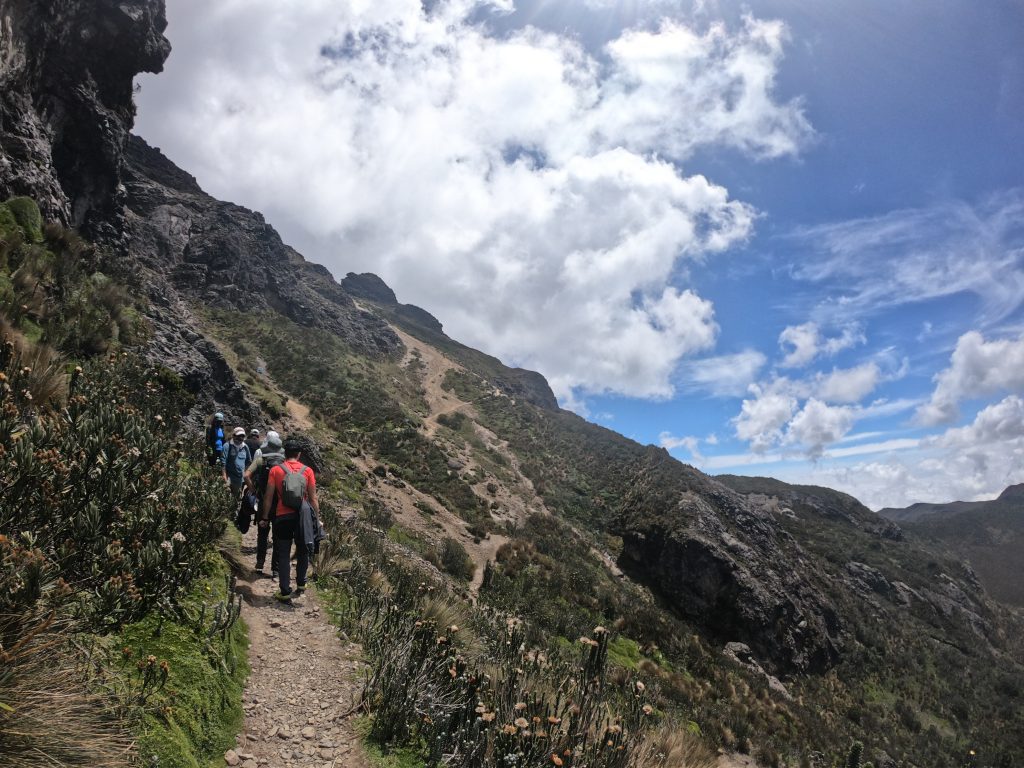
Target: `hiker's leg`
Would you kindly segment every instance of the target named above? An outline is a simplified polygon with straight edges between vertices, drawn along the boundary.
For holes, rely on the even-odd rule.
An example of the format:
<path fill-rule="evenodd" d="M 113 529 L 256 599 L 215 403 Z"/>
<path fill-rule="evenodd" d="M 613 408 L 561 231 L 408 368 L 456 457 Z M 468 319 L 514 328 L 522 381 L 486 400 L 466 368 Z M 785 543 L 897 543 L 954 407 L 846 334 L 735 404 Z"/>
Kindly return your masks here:
<path fill-rule="evenodd" d="M 305 588 L 308 567 L 309 563 L 309 555 L 308 550 L 303 541 L 299 540 L 296 543 L 296 586 Z"/>
<path fill-rule="evenodd" d="M 291 593 L 290 578 L 290 553 L 292 540 L 291 521 L 287 520 L 274 520 L 274 532 L 273 555 L 279 577 L 280 593 L 286 595 Z"/>
<path fill-rule="evenodd" d="M 256 553 L 256 569 L 264 569 L 268 548 L 270 529 L 268 524 L 266 527 L 258 527 L 258 531 Z"/>

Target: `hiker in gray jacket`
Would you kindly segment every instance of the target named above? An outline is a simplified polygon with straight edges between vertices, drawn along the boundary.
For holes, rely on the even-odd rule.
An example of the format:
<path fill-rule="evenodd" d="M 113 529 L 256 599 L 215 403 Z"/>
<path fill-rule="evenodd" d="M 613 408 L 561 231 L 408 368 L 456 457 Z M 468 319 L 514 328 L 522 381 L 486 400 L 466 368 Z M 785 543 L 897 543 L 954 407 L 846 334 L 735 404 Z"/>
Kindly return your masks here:
<path fill-rule="evenodd" d="M 281 437 L 278 432 L 271 430 L 266 433 L 266 439 L 260 448 L 245 474 L 246 484 L 252 494 L 261 502 L 266 492 L 270 470 L 285 461 Z M 271 527 L 270 519 L 263 519 L 257 512 L 258 526 L 256 556 L 256 571 L 259 576 L 263 577 Z M 271 560 L 271 576 L 276 579 L 278 575 L 276 560 Z"/>

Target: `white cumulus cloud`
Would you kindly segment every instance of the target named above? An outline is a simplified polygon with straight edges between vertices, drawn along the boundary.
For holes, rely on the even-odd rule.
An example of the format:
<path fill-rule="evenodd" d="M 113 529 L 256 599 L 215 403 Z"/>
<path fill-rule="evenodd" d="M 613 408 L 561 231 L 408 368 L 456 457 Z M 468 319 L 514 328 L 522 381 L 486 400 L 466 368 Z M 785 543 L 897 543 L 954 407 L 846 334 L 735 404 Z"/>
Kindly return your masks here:
<path fill-rule="evenodd" d="M 779 344 L 785 356 L 779 365 L 785 368 L 798 368 L 808 365 L 820 356 L 831 357 L 848 348 L 865 343 L 866 339 L 862 331 L 856 325 L 849 325 L 843 328 L 839 336 L 827 337 L 823 335 L 817 323 L 813 321 L 793 326 L 788 326 L 780 333 Z"/>
<path fill-rule="evenodd" d="M 622 33 L 598 58 L 571 37 L 525 28 L 494 37 L 479 20 L 483 10 L 511 11 L 512 2 L 385 0 L 340 4 L 325 0 L 286 5 L 268 0 L 169 0 L 169 32 L 175 49 L 162 76 L 143 79 L 138 130 L 196 176 L 213 194 L 262 210 L 293 244 L 340 275 L 350 271 L 377 271 L 401 297 L 435 313 L 454 337 L 547 375 L 564 403 L 604 390 L 642 397 L 670 397 L 679 361 L 714 344 L 717 330 L 712 305 L 679 282 L 685 260 L 702 260 L 743 243 L 750 236 L 756 213 L 704 176 L 683 174 L 679 164 L 702 145 L 732 146 L 758 159 L 794 154 L 813 137 L 799 101 L 779 102 L 773 92 L 786 34 L 783 24 L 749 18 L 733 30 L 714 23 L 700 32 L 675 22 Z"/>
<path fill-rule="evenodd" d="M 783 438 L 783 427 L 789 422 L 797 408 L 798 402 L 796 398 L 784 391 L 752 385 L 750 391 L 753 397 L 743 400 L 740 413 L 733 421 L 737 437 L 750 443 L 751 449 L 757 452 L 762 452 L 781 442 Z"/>
<path fill-rule="evenodd" d="M 988 341 L 977 331 L 971 331 L 960 336 L 952 355 L 949 367 L 936 375 L 936 387 L 929 401 L 917 410 L 917 419 L 926 426 L 952 422 L 959 414 L 958 403 L 966 398 L 992 395 L 999 392 L 1024 392 L 1024 336 L 1016 339 L 1000 339 Z"/>
<path fill-rule="evenodd" d="M 881 377 L 881 370 L 876 362 L 869 362 L 847 369 L 835 369 L 827 374 L 819 374 L 816 383 L 817 396 L 823 400 L 832 403 L 859 403 L 877 387 Z"/>
<path fill-rule="evenodd" d="M 782 444 L 800 446 L 812 460 L 820 458 L 827 446 L 840 440 L 850 431 L 855 419 L 855 410 L 847 406 L 832 406 L 811 397 L 790 421 Z"/>

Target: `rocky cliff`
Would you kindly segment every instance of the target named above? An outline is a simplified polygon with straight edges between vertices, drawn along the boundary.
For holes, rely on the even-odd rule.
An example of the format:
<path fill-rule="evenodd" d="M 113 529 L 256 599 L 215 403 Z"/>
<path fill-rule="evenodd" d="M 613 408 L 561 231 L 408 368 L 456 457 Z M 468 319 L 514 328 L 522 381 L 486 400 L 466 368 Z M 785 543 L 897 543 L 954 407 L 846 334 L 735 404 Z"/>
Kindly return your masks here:
<path fill-rule="evenodd" d="M 838 662 L 844 627 L 838 611 L 811 577 L 810 556 L 777 523 L 771 511 L 691 469 L 682 467 L 663 451 L 648 449 L 644 468 L 637 473 L 614 526 L 625 542 L 619 564 L 664 597 L 679 613 L 709 630 L 723 642 L 740 641 L 754 650 L 759 659 L 784 672 L 822 672 Z"/>
<path fill-rule="evenodd" d="M 163 0 L 3 0 L 0 4 L 0 198 L 21 194 L 35 198 L 46 216 L 84 230 L 92 239 L 117 240 L 122 232 L 121 214 L 125 200 L 121 183 L 124 147 L 134 120 L 133 77 L 140 72 L 160 72 L 171 47 L 162 34 L 166 26 Z"/>
<path fill-rule="evenodd" d="M 191 390 L 202 394 L 206 406 L 222 405 L 239 417 L 253 418 L 254 411 L 218 350 L 203 336 L 196 309 L 228 309 L 251 316 L 256 323 L 279 314 L 302 326 L 326 329 L 336 334 L 358 353 L 378 357 L 397 353 L 401 343 L 383 319 L 358 308 L 351 297 L 323 266 L 311 264 L 287 245 L 259 213 L 212 198 L 201 190 L 196 181 L 137 136 L 129 139 L 123 159 L 127 248 L 138 278 L 150 299 L 155 331 L 152 355 L 184 376 Z"/>

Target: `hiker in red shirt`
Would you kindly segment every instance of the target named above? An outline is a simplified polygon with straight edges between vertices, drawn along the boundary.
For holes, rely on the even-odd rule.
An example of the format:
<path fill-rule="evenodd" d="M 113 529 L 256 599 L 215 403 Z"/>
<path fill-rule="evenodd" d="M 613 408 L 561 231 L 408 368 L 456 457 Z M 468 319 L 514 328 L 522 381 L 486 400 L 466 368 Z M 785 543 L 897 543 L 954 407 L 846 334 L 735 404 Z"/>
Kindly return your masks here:
<path fill-rule="evenodd" d="M 278 572 L 280 589 L 274 596 L 278 601 L 287 603 L 304 592 L 309 561 L 309 551 L 301 542 L 299 515 L 302 502 L 306 500 L 319 516 L 315 476 L 313 470 L 301 463 L 301 444 L 288 439 L 284 443 L 284 462 L 270 470 L 260 514 L 261 520 L 272 520 L 273 544 L 272 558 Z M 290 584 L 290 557 L 293 540 L 298 542 L 296 564 L 296 588 L 293 593 Z"/>

